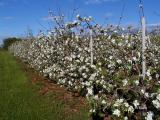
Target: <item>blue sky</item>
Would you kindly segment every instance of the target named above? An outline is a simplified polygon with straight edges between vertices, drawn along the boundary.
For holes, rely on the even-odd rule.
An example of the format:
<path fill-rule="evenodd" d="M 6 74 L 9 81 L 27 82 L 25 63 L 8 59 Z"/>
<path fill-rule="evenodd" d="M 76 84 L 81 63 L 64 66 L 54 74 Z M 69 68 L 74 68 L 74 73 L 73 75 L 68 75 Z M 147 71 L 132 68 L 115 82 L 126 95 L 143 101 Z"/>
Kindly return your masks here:
<path fill-rule="evenodd" d="M 118 24 L 118 22 L 122 9 L 123 4 L 125 3 L 126 5 L 124 12 L 124 17 L 121 24 L 125 25 L 130 24 L 135 25 L 139 25 L 139 5 L 138 7 L 139 0 L 0 0 L 0 39 L 3 39 L 4 37 L 13 36 L 20 36 L 24 35 L 27 30 L 27 28 L 31 28 L 32 29 L 34 34 L 36 34 L 40 30 L 45 30 L 45 28 L 48 28 L 52 25 L 48 23 L 50 23 L 47 19 L 49 9 L 53 10 L 52 11 L 57 13 L 59 9 L 66 15 L 68 19 L 72 19 L 72 13 L 74 8 L 78 8 L 77 11 L 80 15 L 85 16 L 92 16 L 96 22 L 100 23 L 101 24 L 108 24 L 106 23 L 114 24 Z M 160 22 L 160 0 L 144 0 L 144 4 L 145 14 L 147 20 L 147 24 L 153 25 L 155 24 L 159 24 Z"/>

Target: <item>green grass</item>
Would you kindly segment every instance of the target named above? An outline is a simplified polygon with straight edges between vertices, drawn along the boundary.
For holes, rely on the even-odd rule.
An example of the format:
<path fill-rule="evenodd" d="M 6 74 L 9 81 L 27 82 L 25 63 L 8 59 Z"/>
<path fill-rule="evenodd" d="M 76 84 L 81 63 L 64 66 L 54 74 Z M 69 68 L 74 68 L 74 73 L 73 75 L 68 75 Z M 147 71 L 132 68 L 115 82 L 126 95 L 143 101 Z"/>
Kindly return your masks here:
<path fill-rule="evenodd" d="M 67 116 L 64 113 L 64 104 L 61 102 L 54 99 L 54 95 L 42 95 L 38 93 L 35 86 L 31 84 L 22 69 L 20 65 L 16 63 L 16 61 L 12 55 L 5 51 L 0 51 L 0 120 L 87 120 L 88 118 L 88 113 L 84 110 L 80 111 L 80 113 L 74 114 Z"/>

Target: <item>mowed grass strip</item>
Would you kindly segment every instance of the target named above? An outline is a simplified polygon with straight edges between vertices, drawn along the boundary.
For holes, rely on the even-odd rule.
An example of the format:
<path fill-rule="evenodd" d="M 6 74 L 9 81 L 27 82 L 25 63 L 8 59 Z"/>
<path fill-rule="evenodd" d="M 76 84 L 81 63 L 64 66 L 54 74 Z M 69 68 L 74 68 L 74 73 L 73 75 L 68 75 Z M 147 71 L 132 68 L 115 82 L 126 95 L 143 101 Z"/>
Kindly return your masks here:
<path fill-rule="evenodd" d="M 54 95 L 42 95 L 38 92 L 37 91 L 35 86 L 30 82 L 25 74 L 21 68 L 12 55 L 5 51 L 0 51 L 0 120 L 86 120 L 88 119 L 88 115 L 89 114 L 82 110 L 80 114 L 74 114 L 67 116 L 64 113 L 64 104 L 61 102 L 56 100 L 56 98 L 54 101 Z"/>

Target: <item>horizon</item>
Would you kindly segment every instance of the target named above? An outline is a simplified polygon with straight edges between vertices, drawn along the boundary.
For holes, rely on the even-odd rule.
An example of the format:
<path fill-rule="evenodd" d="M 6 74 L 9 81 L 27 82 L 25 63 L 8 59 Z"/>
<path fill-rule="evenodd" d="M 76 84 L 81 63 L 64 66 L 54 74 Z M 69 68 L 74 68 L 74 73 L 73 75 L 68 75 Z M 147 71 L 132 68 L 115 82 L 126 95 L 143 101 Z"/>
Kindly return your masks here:
<path fill-rule="evenodd" d="M 139 9 L 139 0 L 134 1 L 128 0 L 83 0 L 79 1 L 73 0 L 48 0 L 44 1 L 32 0 L 1 0 L 0 3 L 0 10 L 3 11 L 0 15 L 0 32 L 1 30 L 0 37 L 0 43 L 1 45 L 3 39 L 7 37 L 17 37 L 24 36 L 26 33 L 28 28 L 32 30 L 34 35 L 36 35 L 37 34 L 39 30 L 46 30 L 52 27 L 53 26 L 48 17 L 48 11 L 51 10 L 56 14 L 60 11 L 67 17 L 66 21 L 73 21 L 76 15 L 79 14 L 83 16 L 91 16 L 93 17 L 95 22 L 104 25 L 110 24 L 117 25 L 119 21 L 122 11 L 123 6 L 125 5 L 124 9 L 123 16 L 121 23 L 122 26 L 131 25 L 136 26 L 140 26 Z M 158 5 L 160 4 L 160 1 L 156 0 L 153 1 L 149 0 L 147 1 L 143 1 L 144 6 L 144 10 L 147 23 L 147 26 L 153 26 L 160 25 L 159 19 L 160 17 L 160 12 L 159 14 L 160 9 Z M 75 13 L 73 14 L 73 9 L 76 9 Z"/>

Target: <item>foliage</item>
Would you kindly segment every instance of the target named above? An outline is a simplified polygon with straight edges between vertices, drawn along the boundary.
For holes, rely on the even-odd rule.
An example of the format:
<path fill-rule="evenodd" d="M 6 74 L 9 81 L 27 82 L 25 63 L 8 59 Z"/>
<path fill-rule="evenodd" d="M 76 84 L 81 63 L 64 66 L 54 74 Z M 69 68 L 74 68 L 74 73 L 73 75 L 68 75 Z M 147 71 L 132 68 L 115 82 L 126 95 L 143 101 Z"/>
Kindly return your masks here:
<path fill-rule="evenodd" d="M 7 38 L 3 40 L 3 43 L 2 48 L 6 50 L 8 50 L 8 47 L 12 45 L 10 44 L 12 44 L 17 41 L 21 41 L 21 39 L 19 38 L 14 37 L 12 38 Z"/>

